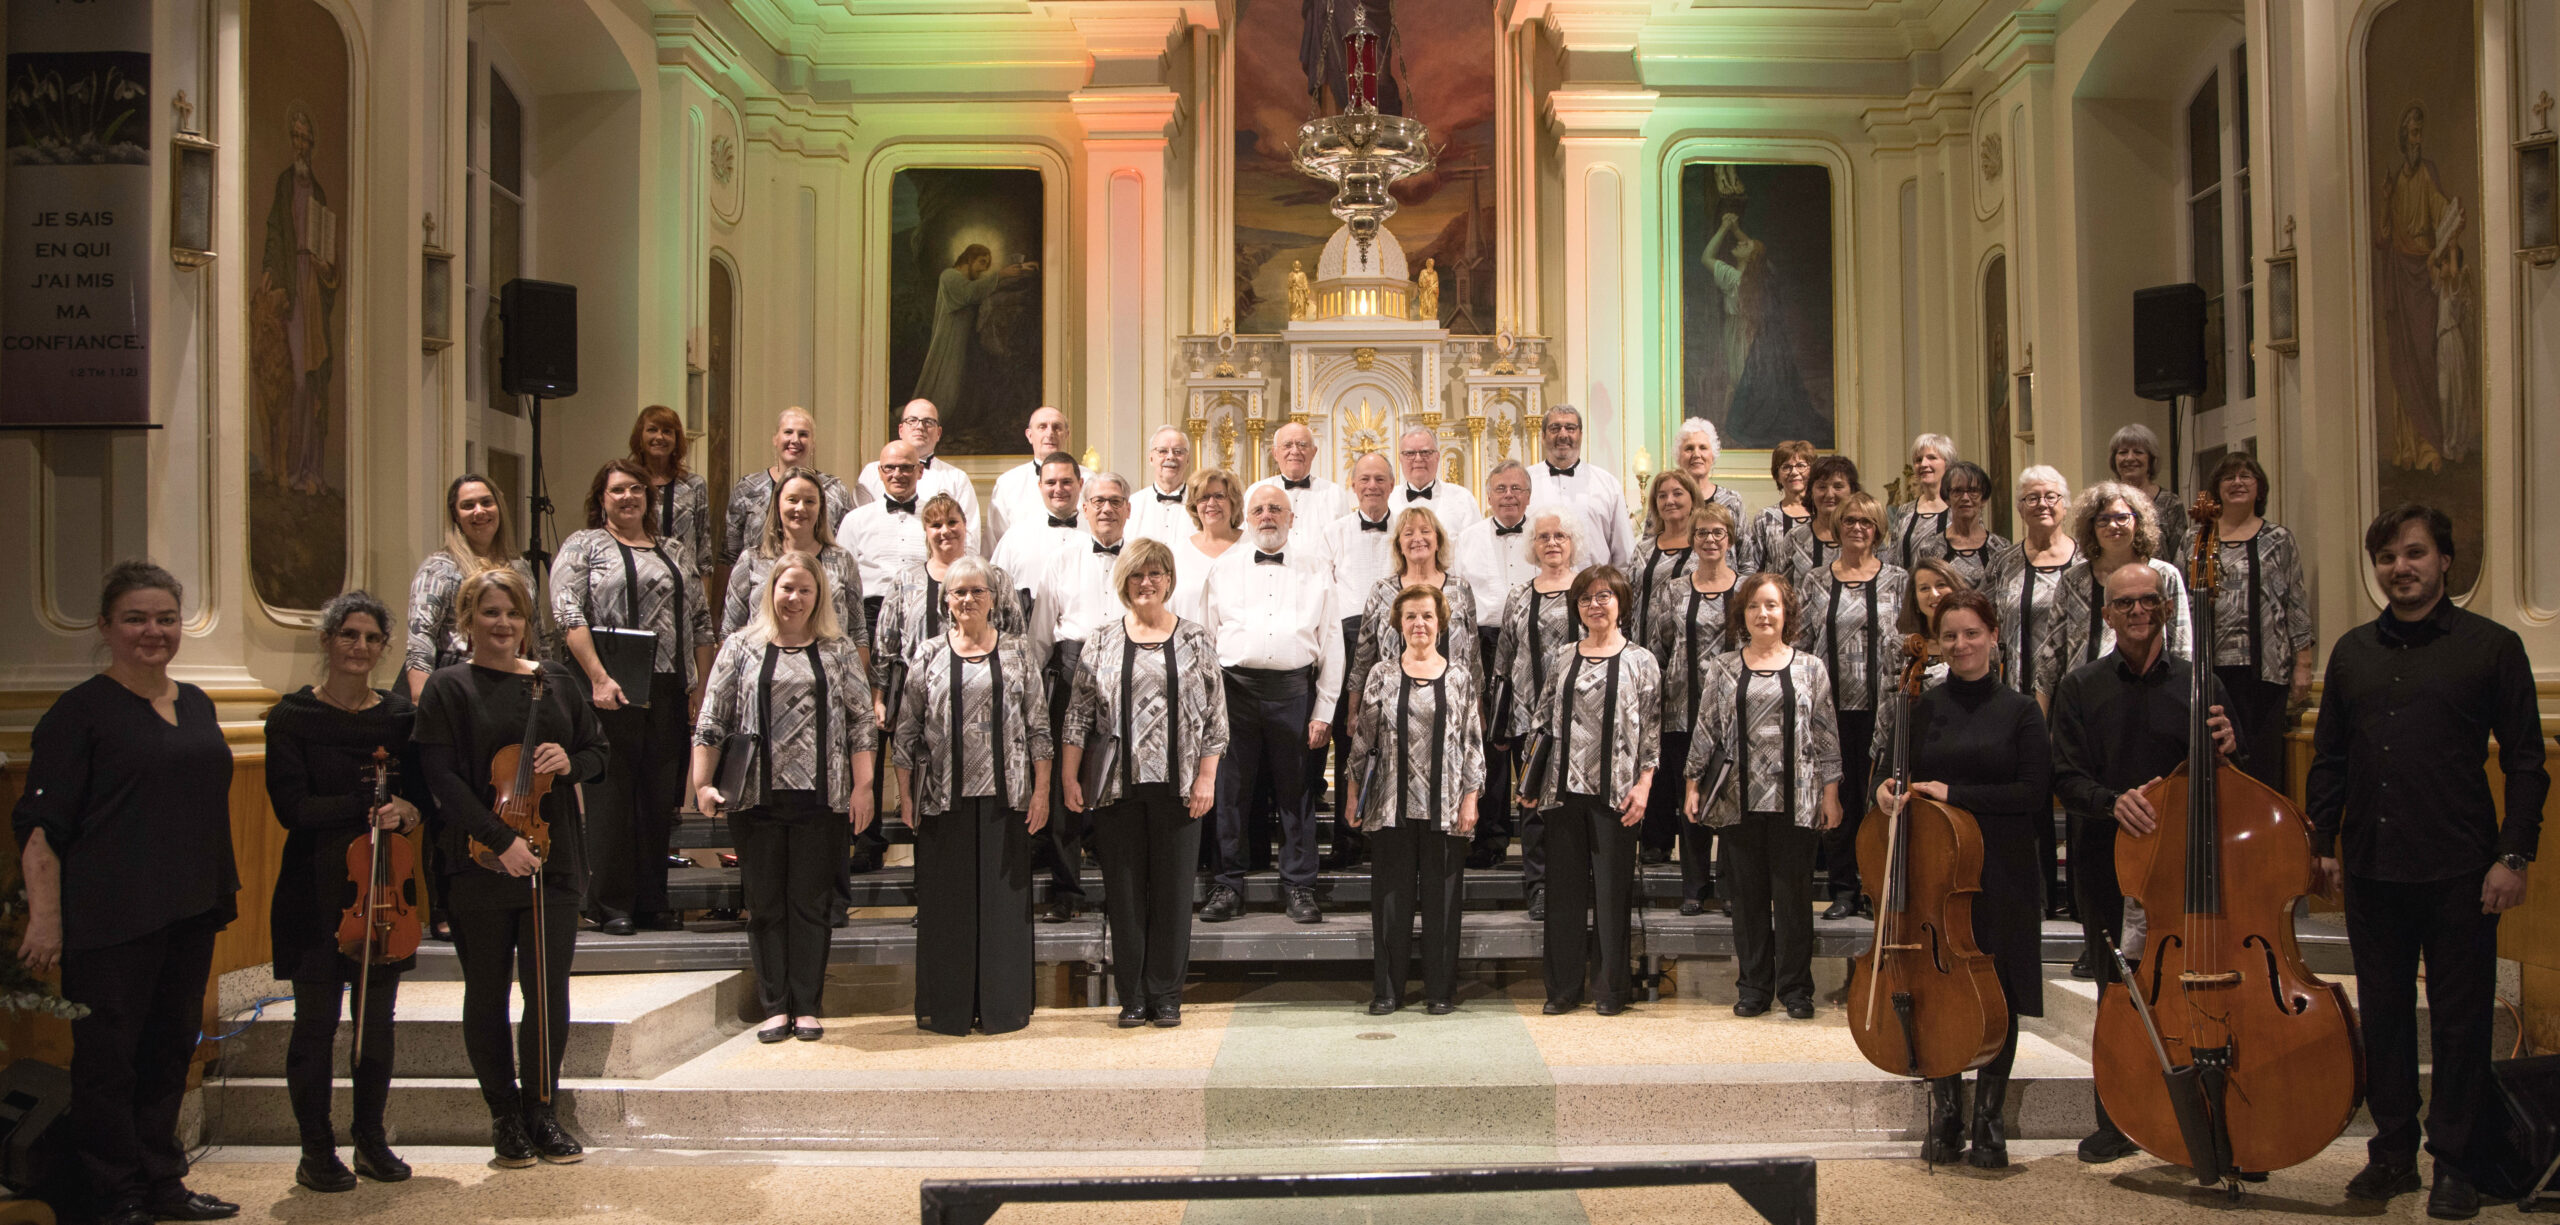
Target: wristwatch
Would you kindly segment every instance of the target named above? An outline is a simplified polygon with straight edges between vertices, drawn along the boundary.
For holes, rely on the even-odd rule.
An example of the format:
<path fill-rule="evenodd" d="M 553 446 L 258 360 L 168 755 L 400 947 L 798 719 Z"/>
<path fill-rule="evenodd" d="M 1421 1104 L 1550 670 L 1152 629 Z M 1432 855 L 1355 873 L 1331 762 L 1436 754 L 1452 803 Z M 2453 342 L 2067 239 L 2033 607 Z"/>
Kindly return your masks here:
<path fill-rule="evenodd" d="M 2523 872 L 2532 861 L 2532 857 L 2518 853 L 2509 853 L 2500 856 L 2498 862 L 2512 871 Z"/>

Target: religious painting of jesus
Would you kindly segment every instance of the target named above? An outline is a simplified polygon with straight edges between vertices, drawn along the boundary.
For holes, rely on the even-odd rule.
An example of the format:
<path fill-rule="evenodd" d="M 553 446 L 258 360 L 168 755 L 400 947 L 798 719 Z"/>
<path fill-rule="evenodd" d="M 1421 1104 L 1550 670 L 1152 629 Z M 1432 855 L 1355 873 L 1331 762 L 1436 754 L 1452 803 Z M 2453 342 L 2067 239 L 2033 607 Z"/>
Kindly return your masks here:
<path fill-rule="evenodd" d="M 901 170 L 893 178 L 890 203 L 889 329 L 889 416 L 912 398 L 934 402 L 944 427 L 939 451 L 954 455 L 1014 454 L 1025 450 L 1020 423 L 1044 398 L 1044 318 L 1042 293 L 1043 189 L 1040 171 L 1028 169 L 930 167 Z"/>

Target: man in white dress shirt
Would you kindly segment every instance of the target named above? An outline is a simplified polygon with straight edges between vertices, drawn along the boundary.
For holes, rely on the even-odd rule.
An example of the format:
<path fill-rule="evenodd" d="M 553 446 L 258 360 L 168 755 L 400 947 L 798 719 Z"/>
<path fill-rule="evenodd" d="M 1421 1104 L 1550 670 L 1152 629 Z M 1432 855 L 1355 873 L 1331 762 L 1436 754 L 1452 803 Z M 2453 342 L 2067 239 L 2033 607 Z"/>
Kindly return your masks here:
<path fill-rule="evenodd" d="M 989 498 L 987 547 L 991 555 L 1014 526 L 1024 523 L 1040 523 L 1044 517 L 1044 497 L 1040 485 L 1039 468 L 1049 455 L 1066 451 L 1070 426 L 1062 410 L 1044 405 L 1032 411 L 1023 434 L 1030 446 L 1030 460 L 998 475 Z"/>
<path fill-rule="evenodd" d="M 909 445 L 920 468 L 916 484 L 924 501 L 939 493 L 948 493 L 961 507 L 973 553 L 984 555 L 986 546 L 981 545 L 982 519 L 973 479 L 964 471 L 934 456 L 943 432 L 938 409 L 931 401 L 919 398 L 905 404 L 897 425 L 898 438 Z M 875 461 L 860 473 L 856 482 L 869 498 L 886 497 L 886 484 Z"/>
<path fill-rule="evenodd" d="M 909 442 L 893 441 L 884 446 L 877 461 L 867 467 L 865 476 L 877 472 L 882 495 L 855 508 L 844 517 L 836 532 L 838 543 L 853 555 L 865 592 L 866 624 L 877 628 L 882 598 L 896 576 L 928 556 L 928 547 L 919 513 L 922 500 L 918 487 L 919 462 Z M 883 824 L 876 822 L 854 841 L 851 867 L 865 872 L 878 869 L 887 846 Z M 874 812 L 885 811 L 887 771 L 877 771 L 874 780 Z M 874 689 L 875 706 L 886 701 L 886 690 Z"/>
<path fill-rule="evenodd" d="M 1158 429 L 1149 442 L 1148 471 L 1153 487 L 1132 493 L 1128 535 L 1156 539 L 1170 546 L 1198 530 L 1187 511 L 1186 486 L 1192 472 L 1190 442 L 1185 432 L 1169 425 Z"/>
<path fill-rule="evenodd" d="M 1110 577 L 1124 545 L 1129 506 L 1128 482 L 1116 473 L 1100 472 L 1082 480 L 1081 527 L 1045 527 L 1036 533 L 1023 524 L 1021 539 L 1060 531 L 1034 590 L 1032 639 L 1047 643 L 1048 709 L 1053 744 L 1060 733 L 1084 641 L 1121 609 Z M 1064 807 L 1062 774 L 1051 771 L 1051 819 L 1035 842 L 1035 868 L 1044 868 L 1050 876 L 1050 900 L 1043 921 L 1070 922 L 1080 913 L 1086 896 L 1080 878 L 1088 816 Z M 1052 478 L 1072 478 L 1076 465 L 1055 452 L 1041 466 L 1043 495 L 1052 490 Z M 1058 516 L 1047 514 L 1044 521 L 1053 525 Z"/>
<path fill-rule="evenodd" d="M 1635 555 L 1636 544 L 1623 485 L 1614 473 L 1599 465 L 1582 463 L 1583 420 L 1579 410 L 1567 404 L 1551 407 L 1541 419 L 1545 462 L 1530 468 L 1533 497 L 1538 502 L 1570 503 L 1583 507 L 1592 526 L 1603 533 L 1595 541 L 1605 547 L 1608 563 L 1625 572 Z"/>
<path fill-rule="evenodd" d="M 1297 530 L 1291 546 L 1326 530 L 1332 522 L 1350 510 L 1352 499 L 1346 490 L 1312 471 L 1318 447 L 1311 429 L 1302 423 L 1287 422 L 1274 433 L 1270 451 L 1278 474 L 1255 483 L 1280 485 L 1289 500 Z M 1392 464 L 1389 479 L 1392 484 Z"/>
<path fill-rule="evenodd" d="M 1356 658 L 1366 601 L 1378 581 L 1393 573 L 1395 556 L 1392 528 L 1391 493 L 1398 487 L 1392 467 L 1383 453 L 1371 452 L 1353 462 L 1351 486 L 1355 506 L 1326 525 L 1320 538 L 1331 568 L 1337 614 L 1341 619 L 1341 640 L 1345 661 Z M 1350 752 L 1350 731 L 1347 702 L 1366 678 L 1347 678 L 1342 695 L 1344 706 L 1334 708 L 1331 721 L 1335 730 L 1332 746 L 1337 782 Z M 1325 867 L 1350 867 L 1366 844 L 1359 832 L 1337 824 L 1333 848 Z M 1324 792 L 1324 753 L 1320 747 L 1309 773 L 1309 804 L 1320 807 Z"/>
<path fill-rule="evenodd" d="M 1010 525 L 990 560 L 1010 577 L 1020 592 L 1027 618 L 1033 624 L 1043 624 L 1043 610 L 1038 606 L 1046 572 L 1054 560 L 1069 553 L 1087 534 L 1078 508 L 1084 492 L 1084 474 L 1075 459 L 1062 451 L 1052 451 L 1038 458 L 1036 470 L 1041 504 L 1037 512 L 1018 516 Z"/>
<path fill-rule="evenodd" d="M 1313 895 L 1319 863 L 1307 776 L 1318 764 L 1313 751 L 1331 735 L 1328 719 L 1342 688 L 1346 663 L 1338 631 L 1339 617 L 1321 560 L 1301 558 L 1290 548 L 1291 510 L 1281 488 L 1259 485 L 1248 494 L 1246 538 L 1215 562 L 1202 595 L 1202 623 L 1219 648 L 1230 729 L 1229 751 L 1221 760 L 1216 782 L 1219 861 L 1213 886 L 1199 917 L 1205 922 L 1224 922 L 1241 914 L 1251 800 L 1266 775 L 1278 805 L 1282 837 L 1278 865 L 1288 916 L 1301 924 L 1323 921 Z"/>
<path fill-rule="evenodd" d="M 1397 514 L 1415 504 L 1432 509 L 1452 539 L 1481 517 L 1474 495 L 1462 486 L 1439 479 L 1442 457 L 1437 432 L 1417 425 L 1406 430 L 1398 441 L 1398 459 L 1404 477 L 1389 499 L 1389 512 Z"/>
<path fill-rule="evenodd" d="M 1527 520 L 1531 497 L 1531 479 L 1526 466 L 1515 458 L 1499 463 L 1485 478 L 1489 515 L 1458 536 L 1454 548 L 1456 574 L 1470 585 L 1479 613 L 1480 656 L 1490 671 L 1496 659 L 1502 610 L 1511 591 L 1535 578 L 1539 567 L 1529 548 Z M 1480 820 L 1467 858 L 1470 868 L 1492 868 L 1505 856 L 1518 815 L 1511 801 L 1512 748 L 1495 742 L 1488 721 L 1485 745 L 1488 771 L 1479 806 Z M 1500 678 L 1490 675 L 1479 679 L 1489 707 L 1493 705 Z"/>

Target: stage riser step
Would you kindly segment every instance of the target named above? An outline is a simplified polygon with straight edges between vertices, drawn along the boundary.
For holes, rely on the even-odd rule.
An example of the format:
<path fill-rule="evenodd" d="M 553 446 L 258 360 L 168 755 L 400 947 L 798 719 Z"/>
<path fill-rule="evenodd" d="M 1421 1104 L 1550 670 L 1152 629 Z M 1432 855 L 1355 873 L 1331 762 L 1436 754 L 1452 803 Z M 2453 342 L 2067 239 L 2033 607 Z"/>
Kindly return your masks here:
<path fill-rule="evenodd" d="M 755 978 L 743 969 L 722 968 L 718 973 L 676 976 L 663 983 L 644 983 L 637 979 L 588 979 L 571 990 L 572 1019 L 561 1075 L 569 1078 L 643 1079 L 659 1075 L 705 1052 L 745 1027 Z M 467 1078 L 472 1075 L 461 1035 L 458 980 L 417 976 L 404 992 L 397 1024 L 396 1067 L 401 1075 L 422 1078 Z M 282 1077 L 293 1023 L 291 1002 L 278 1004 L 221 1044 L 216 1073 L 236 1077 Z M 342 1021 L 337 1029 L 331 1066 L 343 1074 L 353 1039 L 353 1024 Z M 522 997 L 510 994 L 510 1016 L 521 1021 Z M 647 998 L 628 999 L 635 989 Z"/>

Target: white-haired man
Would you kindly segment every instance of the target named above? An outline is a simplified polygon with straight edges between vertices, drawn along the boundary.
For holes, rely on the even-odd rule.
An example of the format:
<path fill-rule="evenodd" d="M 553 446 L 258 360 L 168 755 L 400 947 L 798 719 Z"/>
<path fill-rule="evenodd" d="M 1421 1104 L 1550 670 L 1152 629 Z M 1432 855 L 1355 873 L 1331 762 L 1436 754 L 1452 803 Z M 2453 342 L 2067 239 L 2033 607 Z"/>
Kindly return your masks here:
<path fill-rule="evenodd" d="M 1190 438 L 1181 430 L 1170 425 L 1159 428 L 1150 439 L 1147 457 L 1147 475 L 1153 484 L 1144 490 L 1132 491 L 1128 533 L 1133 537 L 1153 538 L 1170 546 L 1199 530 L 1188 515 L 1187 483 L 1192 473 Z"/>
<path fill-rule="evenodd" d="M 1488 515 L 1455 537 L 1455 573 L 1470 586 L 1478 610 L 1496 610 L 1493 616 L 1479 618 L 1479 658 L 1490 663 L 1499 658 L 1500 614 L 1512 592 L 1536 577 L 1540 566 L 1529 548 L 1528 515 L 1531 502 L 1531 479 L 1525 463 L 1511 458 L 1492 468 L 1485 481 Z M 1487 774 L 1478 810 L 1480 818 L 1467 859 L 1471 868 L 1491 868 L 1504 858 L 1518 817 L 1511 800 L 1513 748 L 1486 735 Z M 1482 686 L 1488 706 L 1495 702 L 1502 679 L 1488 673 Z"/>
<path fill-rule="evenodd" d="M 1255 483 L 1280 485 L 1290 503 L 1300 538 L 1306 538 L 1321 532 L 1352 507 L 1352 498 L 1347 490 L 1312 471 L 1318 448 L 1311 428 L 1295 421 L 1282 424 L 1274 433 L 1270 447 L 1276 474 Z M 1393 478 L 1390 464 L 1390 484 Z"/>
<path fill-rule="evenodd" d="M 986 547 L 980 543 L 982 520 L 973 479 L 964 471 L 935 455 L 943 433 L 938 408 L 929 400 L 918 398 L 906 403 L 896 424 L 896 436 L 909 445 L 919 466 L 917 482 L 920 504 L 938 494 L 948 494 L 961 507 L 973 552 L 983 553 Z M 875 460 L 858 475 L 857 484 L 865 500 L 889 496 Z"/>
<path fill-rule="evenodd" d="M 774 483 L 794 467 L 814 470 L 814 418 L 804 409 L 796 406 L 781 410 L 772 442 L 773 465 L 739 478 L 733 485 L 727 511 L 725 532 L 719 551 L 719 565 L 728 566 L 762 536 L 764 517 L 772 503 Z M 823 499 L 823 512 L 828 523 L 838 522 L 854 508 L 857 498 L 837 477 L 821 472 L 818 477 Z"/>
<path fill-rule="evenodd" d="M 1030 460 L 998 475 L 990 493 L 985 544 L 991 555 L 1013 528 L 1024 523 L 1041 524 L 1047 515 L 1040 471 L 1048 456 L 1066 451 L 1071 427 L 1066 416 L 1058 407 L 1042 406 L 1032 410 L 1023 433 L 1030 448 Z"/>
<path fill-rule="evenodd" d="M 1555 405 L 1540 419 L 1544 462 L 1531 466 L 1532 498 L 1540 502 L 1568 502 L 1585 507 L 1592 524 L 1604 533 L 1595 540 L 1608 563 L 1625 571 L 1635 554 L 1635 541 L 1623 485 L 1614 472 L 1583 460 L 1584 421 L 1579 410 L 1571 405 Z"/>
<path fill-rule="evenodd" d="M 1404 431 L 1397 443 L 1397 462 L 1403 478 L 1389 497 L 1389 513 L 1396 514 L 1418 504 L 1432 510 L 1446 532 L 1454 536 L 1481 517 L 1475 496 L 1463 486 L 1440 479 L 1442 453 L 1437 433 L 1427 427 L 1415 426 Z"/>

